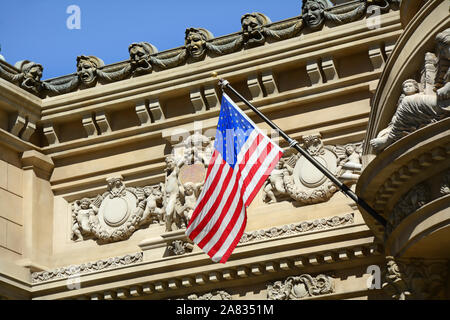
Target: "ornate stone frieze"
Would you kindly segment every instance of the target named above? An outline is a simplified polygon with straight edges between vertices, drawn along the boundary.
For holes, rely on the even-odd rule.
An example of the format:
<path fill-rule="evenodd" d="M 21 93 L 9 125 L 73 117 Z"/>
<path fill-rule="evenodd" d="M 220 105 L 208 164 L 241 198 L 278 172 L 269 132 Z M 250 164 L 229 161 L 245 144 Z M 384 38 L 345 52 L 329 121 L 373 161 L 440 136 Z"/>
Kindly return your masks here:
<path fill-rule="evenodd" d="M 231 296 L 228 292 L 221 290 L 218 291 L 214 291 L 203 294 L 202 295 L 194 294 L 189 295 L 188 297 L 184 299 L 179 299 L 182 300 L 232 300 Z"/>
<path fill-rule="evenodd" d="M 0 76 L 5 79 L 16 84 L 29 91 L 41 96 L 62 94 L 80 89 L 93 87 L 98 82 L 105 83 L 117 81 L 132 77 L 150 73 L 154 70 L 163 70 L 176 67 L 189 62 L 202 61 L 207 55 L 214 56 L 227 54 L 264 44 L 268 41 L 273 42 L 299 36 L 302 30 L 313 31 L 319 30 L 326 21 L 336 25 L 348 23 L 363 18 L 367 13 L 369 8 L 375 6 L 382 12 L 386 12 L 398 1 L 384 0 L 366 0 L 356 1 L 340 7 L 333 7 L 328 0 L 305 0 L 301 9 L 302 15 L 285 22 L 272 23 L 269 17 L 261 13 L 247 13 L 241 17 L 241 31 L 236 34 L 215 39 L 210 31 L 202 28 L 188 28 L 185 33 L 185 44 L 182 48 L 159 53 L 154 46 L 146 42 L 132 43 L 128 49 L 130 57 L 128 61 L 108 66 L 105 66 L 102 60 L 93 56 L 78 56 L 77 61 L 77 70 L 76 74 L 41 83 L 42 66 L 35 64 L 23 68 L 19 67 L 20 72 L 16 74 L 0 65 Z"/>
<path fill-rule="evenodd" d="M 398 300 L 423 299 L 445 299 L 445 294 L 448 275 L 448 261 L 407 260 L 398 261 L 393 257 L 389 255 L 386 259 L 386 266 L 384 272 L 385 273 L 383 287 L 384 291 L 394 299 Z"/>
<path fill-rule="evenodd" d="M 298 154 L 294 154 L 288 159 L 282 159 L 277 165 L 269 177 L 264 186 L 264 200 L 270 203 L 276 203 L 278 198 L 281 200 L 290 198 L 302 204 L 311 204 L 328 201 L 337 190 L 337 187 L 322 173 L 317 169 L 305 158 Z M 304 143 L 304 147 L 315 159 L 335 175 L 350 184 L 355 183 L 359 176 L 359 172 L 361 169 L 361 150 L 362 143 L 350 144 L 343 146 L 324 146 L 319 134 L 301 137 Z"/>
<path fill-rule="evenodd" d="M 289 277 L 283 281 L 278 281 L 271 285 L 267 285 L 267 300 L 297 300 L 308 297 L 321 296 L 319 295 L 329 294 L 334 292 L 334 279 L 326 275 L 322 274 L 315 277 L 308 274 L 302 274 L 304 275 Z"/>
<path fill-rule="evenodd" d="M 35 272 L 31 274 L 32 283 L 38 283 L 51 280 L 67 278 L 93 272 L 115 268 L 137 263 L 143 261 L 143 255 L 141 251 L 139 253 L 117 257 L 85 263 L 78 265 L 72 265 L 67 267 L 59 268 L 54 270 L 48 271 Z"/>
<path fill-rule="evenodd" d="M 450 48 L 450 27 L 439 33 L 436 38 L 436 55 L 433 53 L 426 53 L 425 60 L 421 78 L 422 86 L 413 79 L 409 79 L 404 82 L 402 86 L 402 94 L 398 102 L 396 111 L 388 127 L 380 131 L 377 138 L 371 140 L 370 144 L 374 150 L 381 151 L 396 141 L 416 130 L 447 117 L 450 115 Z"/>
<path fill-rule="evenodd" d="M 307 221 L 302 222 L 295 224 L 286 225 L 279 227 L 273 227 L 273 228 L 244 233 L 239 243 L 241 244 L 256 241 L 270 239 L 285 236 L 299 234 L 307 232 L 332 228 L 352 224 L 354 223 L 354 213 L 350 214 L 347 214 L 343 216 L 335 216 L 330 218 L 326 218 Z"/>

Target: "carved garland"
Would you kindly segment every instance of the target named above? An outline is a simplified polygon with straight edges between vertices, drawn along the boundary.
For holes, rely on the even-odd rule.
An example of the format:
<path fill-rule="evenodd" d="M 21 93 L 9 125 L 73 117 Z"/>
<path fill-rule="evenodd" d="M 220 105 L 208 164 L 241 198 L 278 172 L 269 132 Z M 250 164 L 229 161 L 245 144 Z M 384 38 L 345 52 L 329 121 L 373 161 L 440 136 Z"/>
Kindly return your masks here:
<path fill-rule="evenodd" d="M 32 283 L 38 283 L 51 280 L 58 279 L 62 279 L 80 275 L 83 274 L 125 266 L 132 264 L 138 263 L 143 261 L 143 252 L 139 252 L 134 254 L 111 258 L 103 260 L 99 260 L 94 262 L 90 262 L 77 265 L 72 265 L 67 267 L 59 268 L 54 270 L 48 271 L 35 272 L 31 274 Z"/>
<path fill-rule="evenodd" d="M 334 279 L 326 275 L 321 274 L 315 277 L 308 274 L 302 274 L 304 275 L 289 277 L 283 281 L 278 281 L 271 285 L 268 285 L 267 290 L 267 300 L 295 300 L 327 294 L 334 293 Z"/>

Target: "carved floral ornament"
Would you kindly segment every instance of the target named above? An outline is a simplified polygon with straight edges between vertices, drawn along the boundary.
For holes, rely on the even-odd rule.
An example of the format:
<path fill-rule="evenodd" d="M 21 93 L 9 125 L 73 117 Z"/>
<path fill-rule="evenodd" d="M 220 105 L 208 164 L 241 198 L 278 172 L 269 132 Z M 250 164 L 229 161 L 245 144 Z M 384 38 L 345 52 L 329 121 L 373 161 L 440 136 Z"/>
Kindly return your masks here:
<path fill-rule="evenodd" d="M 133 43 L 129 47 L 129 58 L 126 62 L 105 66 L 101 59 L 93 56 L 79 56 L 76 61 L 77 70 L 75 74 L 48 81 L 41 81 L 43 68 L 38 64 L 31 62 L 35 68 L 26 68 L 21 65 L 16 65 L 16 71 L 0 63 L 0 77 L 5 79 L 39 96 L 56 95 L 94 86 L 97 82 L 106 83 L 122 80 L 128 78 L 150 73 L 155 69 L 163 70 L 179 66 L 189 62 L 202 61 L 207 55 L 213 57 L 240 51 L 240 50 L 264 44 L 269 40 L 273 42 L 299 36 L 303 29 L 314 31 L 319 30 L 326 21 L 339 25 L 358 20 L 367 15 L 369 7 L 376 6 L 383 12 L 389 11 L 392 6 L 396 6 L 399 1 L 395 0 L 362 0 L 350 2 L 345 6 L 334 8 L 328 0 L 304 0 L 302 7 L 302 15 L 283 23 L 272 23 L 269 17 L 261 13 L 247 13 L 241 17 L 241 31 L 235 35 L 216 39 L 211 32 L 202 28 L 187 28 L 185 34 L 185 45 L 180 49 L 158 53 L 157 48 L 146 42 Z"/>
<path fill-rule="evenodd" d="M 302 274 L 304 275 L 288 277 L 285 281 L 278 281 L 271 285 L 267 285 L 267 300 L 298 300 L 303 298 L 310 297 L 333 293 L 334 291 L 334 279 L 326 275 L 322 274 L 315 277 L 308 274 Z"/>

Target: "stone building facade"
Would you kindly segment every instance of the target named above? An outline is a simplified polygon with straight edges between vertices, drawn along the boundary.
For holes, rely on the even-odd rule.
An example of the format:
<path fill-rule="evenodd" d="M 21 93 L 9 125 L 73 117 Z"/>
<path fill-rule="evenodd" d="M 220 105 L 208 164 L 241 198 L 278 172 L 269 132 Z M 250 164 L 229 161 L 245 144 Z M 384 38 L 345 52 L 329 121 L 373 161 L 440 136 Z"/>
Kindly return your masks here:
<path fill-rule="evenodd" d="M 35 62 L 0 63 L 0 299 L 221 299 L 225 300 L 374 299 L 449 298 L 448 261 L 448 169 L 448 58 L 449 3 L 444 0 L 414 1 L 372 0 L 339 1 L 307 0 L 299 10 L 299 16 L 273 23 L 264 13 L 251 13 L 241 16 L 242 29 L 233 34 L 216 37 L 204 28 L 188 28 L 185 33 L 185 46 L 162 52 L 146 41 L 129 45 L 130 59 L 107 66 L 99 57 L 85 55 L 77 57 L 73 74 L 41 81 L 43 66 Z M 248 221 L 244 235 L 227 263 L 217 265 L 185 236 L 185 228 L 202 185 L 211 154 L 222 92 L 211 72 L 218 73 L 340 179 L 368 201 L 389 222 L 385 229 L 341 192 L 238 101 L 238 105 L 285 150 L 284 156 L 248 209 Z"/>

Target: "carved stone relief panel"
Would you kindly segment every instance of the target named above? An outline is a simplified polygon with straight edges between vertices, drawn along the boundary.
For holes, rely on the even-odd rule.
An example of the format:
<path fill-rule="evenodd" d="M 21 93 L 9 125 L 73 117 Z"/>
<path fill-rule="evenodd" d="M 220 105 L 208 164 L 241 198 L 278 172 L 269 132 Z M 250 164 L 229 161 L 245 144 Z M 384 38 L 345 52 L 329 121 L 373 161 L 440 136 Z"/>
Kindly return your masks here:
<path fill-rule="evenodd" d="M 421 74 L 420 84 L 414 79 L 408 79 L 402 83 L 402 93 L 398 101 L 396 111 L 387 128 L 380 131 L 377 137 L 371 140 L 370 144 L 375 151 L 381 151 L 396 141 L 409 134 L 427 125 L 448 117 L 450 112 L 450 28 L 444 30 L 437 35 L 435 40 L 436 46 L 435 53 L 426 53 Z"/>
<path fill-rule="evenodd" d="M 304 157 L 298 154 L 294 154 L 290 158 L 281 160 L 272 172 L 264 186 L 264 200 L 270 203 L 274 203 L 279 199 L 292 199 L 302 204 L 311 204 L 328 201 L 337 190 L 337 188 L 329 179 Z M 320 135 L 312 135 L 302 137 L 305 149 L 320 163 L 337 177 L 351 184 L 355 183 L 359 176 L 359 172 L 361 169 L 361 149 L 362 143 L 350 144 L 343 146 L 324 146 L 322 141 Z"/>

